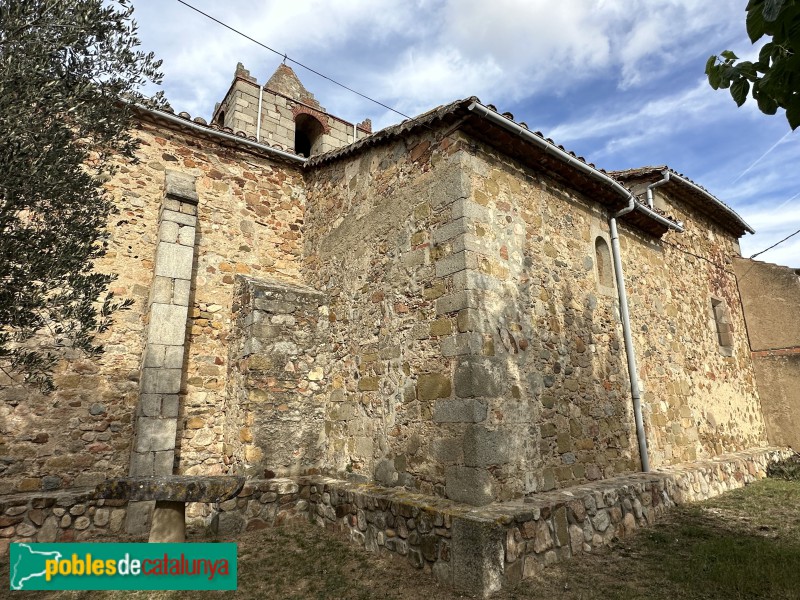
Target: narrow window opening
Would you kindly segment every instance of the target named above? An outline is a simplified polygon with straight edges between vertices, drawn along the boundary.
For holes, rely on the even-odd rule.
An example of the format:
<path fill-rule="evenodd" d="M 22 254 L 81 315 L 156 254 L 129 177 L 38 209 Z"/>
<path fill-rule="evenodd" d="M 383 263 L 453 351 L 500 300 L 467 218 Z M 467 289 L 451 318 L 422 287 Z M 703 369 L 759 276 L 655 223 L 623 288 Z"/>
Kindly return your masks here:
<path fill-rule="evenodd" d="M 321 146 L 322 136 L 324 129 L 321 123 L 315 118 L 306 114 L 299 114 L 295 120 L 295 152 L 300 155 L 307 157 L 320 152 Z"/>
<path fill-rule="evenodd" d="M 220 127 L 224 127 L 225 115 L 225 114 L 224 110 L 220 110 L 216 118 L 215 123 Z"/>
<path fill-rule="evenodd" d="M 729 314 L 727 307 L 723 301 L 716 298 L 712 298 L 711 303 L 714 319 L 718 343 L 722 351 L 731 351 L 733 343 L 732 329 Z"/>
<path fill-rule="evenodd" d="M 610 250 L 607 243 L 604 238 L 598 236 L 595 241 L 595 261 L 596 265 L 598 282 L 603 286 L 610 287 L 613 285 L 613 277 Z"/>

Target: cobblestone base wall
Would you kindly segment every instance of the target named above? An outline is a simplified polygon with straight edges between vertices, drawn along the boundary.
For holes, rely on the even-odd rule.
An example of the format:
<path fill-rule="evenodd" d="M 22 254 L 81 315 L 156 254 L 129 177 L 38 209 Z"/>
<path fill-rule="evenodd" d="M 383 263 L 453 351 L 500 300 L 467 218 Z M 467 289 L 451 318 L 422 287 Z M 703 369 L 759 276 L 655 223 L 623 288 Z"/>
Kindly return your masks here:
<path fill-rule="evenodd" d="M 445 584 L 475 593 L 481 590 L 487 594 L 536 575 L 543 567 L 598 550 L 658 520 L 673 506 L 707 499 L 764 478 L 768 464 L 791 455 L 790 449 L 764 448 L 727 455 L 710 460 L 667 467 L 648 473 L 631 474 L 571 488 L 539 494 L 519 500 L 474 507 L 435 496 L 413 493 L 401 488 L 389 488 L 316 476 L 248 482 L 239 498 L 221 504 L 216 526 L 220 535 L 230 535 L 299 520 L 308 520 L 329 530 L 341 532 L 369 551 L 393 554 L 432 574 Z"/>
<path fill-rule="evenodd" d="M 533 495 L 529 498 L 475 507 L 435 496 L 317 476 L 248 481 L 238 497 L 220 504 L 210 517 L 190 522 L 190 533 L 196 537 L 213 534 L 225 537 L 293 522 L 309 522 L 343 534 L 369 551 L 395 555 L 434 575 L 445 584 L 474 593 L 490 593 L 536 575 L 543 567 L 599 549 L 652 524 L 673 506 L 710 498 L 765 477 L 768 464 L 791 455 L 789 449 L 763 448 L 728 455 L 714 459 L 618 477 L 568 489 Z M 55 493 L 21 494 L 0 498 L 0 557 L 12 541 L 74 541 L 120 534 L 127 509 L 121 501 L 93 500 L 93 489 Z"/>
<path fill-rule="evenodd" d="M 94 499 L 94 488 L 79 489 L 51 492 L 14 494 L 0 497 L 0 557 L 6 556 L 10 542 L 73 542 L 107 536 L 116 536 L 122 533 L 126 512 L 126 501 Z"/>

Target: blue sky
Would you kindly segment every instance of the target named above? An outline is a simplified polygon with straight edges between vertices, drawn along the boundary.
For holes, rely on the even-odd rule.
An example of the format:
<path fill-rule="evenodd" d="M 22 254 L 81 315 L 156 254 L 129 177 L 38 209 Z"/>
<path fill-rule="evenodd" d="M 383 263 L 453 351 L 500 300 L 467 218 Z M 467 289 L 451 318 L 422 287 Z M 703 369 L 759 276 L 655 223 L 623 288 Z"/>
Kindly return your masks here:
<path fill-rule="evenodd" d="M 741 238 L 743 256 L 758 252 L 800 228 L 800 133 L 791 131 L 783 115 L 761 115 L 752 99 L 738 109 L 726 91 L 714 91 L 707 85 L 703 71 L 707 56 L 730 48 L 743 57 L 755 57 L 759 46 L 751 45 L 744 30 L 744 0 L 573 0 L 557 2 L 550 0 L 355 0 L 349 1 L 189 0 L 192 4 L 280 52 L 411 116 L 448 101 L 475 95 L 598 165 L 607 170 L 666 164 L 699 183 L 736 210 L 758 233 Z M 230 85 L 237 61 L 243 63 L 263 84 L 282 59 L 172 0 L 133 0 L 144 50 L 152 50 L 163 60 L 164 90 L 173 107 L 207 119 Z M 400 117 L 289 63 L 328 111 L 352 122 L 371 117 L 375 129 L 399 122 Z M 758 259 L 800 268 L 800 233 Z"/>

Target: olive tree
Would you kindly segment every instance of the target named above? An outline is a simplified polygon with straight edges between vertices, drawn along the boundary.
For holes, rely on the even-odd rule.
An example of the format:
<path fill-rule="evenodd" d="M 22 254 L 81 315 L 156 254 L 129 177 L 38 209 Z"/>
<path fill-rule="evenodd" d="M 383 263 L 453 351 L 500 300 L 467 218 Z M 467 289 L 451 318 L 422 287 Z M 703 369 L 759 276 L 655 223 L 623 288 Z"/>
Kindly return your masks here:
<path fill-rule="evenodd" d="M 108 234 L 106 224 L 115 207 L 103 185 L 113 173 L 112 156 L 134 158 L 136 141 L 130 132 L 133 103 L 162 104 L 160 94 L 147 100 L 140 91 L 148 82 L 160 83 L 159 60 L 141 50 L 129 0 L 0 0 L 0 368 L 11 381 L 27 381 L 47 390 L 53 389 L 52 368 L 65 353 L 102 353 L 95 335 L 108 327 L 113 311 L 129 306 L 129 301 L 115 299 L 108 288 L 115 275 L 96 271 L 95 263 L 106 251 Z"/>

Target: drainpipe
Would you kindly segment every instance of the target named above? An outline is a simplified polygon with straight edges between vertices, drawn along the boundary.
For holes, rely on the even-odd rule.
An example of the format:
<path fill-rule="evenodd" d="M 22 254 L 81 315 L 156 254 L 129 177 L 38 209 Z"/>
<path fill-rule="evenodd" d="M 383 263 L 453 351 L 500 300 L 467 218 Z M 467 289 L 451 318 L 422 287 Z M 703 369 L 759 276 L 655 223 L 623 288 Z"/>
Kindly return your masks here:
<path fill-rule="evenodd" d="M 663 173 L 664 177 L 660 180 L 653 183 L 648 186 L 646 191 L 647 203 L 650 208 L 654 208 L 654 198 L 653 189 L 662 185 L 666 183 L 670 180 L 670 172 L 666 170 Z"/>
<path fill-rule="evenodd" d="M 649 457 L 641 407 L 641 393 L 638 380 L 638 371 L 632 337 L 628 302 L 621 259 L 617 222 L 618 218 L 634 210 L 635 201 L 632 195 L 627 207 L 609 217 L 609 225 L 611 240 L 611 247 L 620 307 L 620 311 L 629 375 L 637 438 L 641 462 L 642 472 L 650 471 Z"/>
<path fill-rule="evenodd" d="M 550 142 L 478 102 L 472 102 L 467 108 L 483 118 L 515 134 L 576 169 L 614 190 L 629 202 L 626 207 L 609 218 L 609 222 L 616 281 L 619 299 L 624 341 L 626 350 L 633 406 L 642 471 L 649 471 L 649 459 L 641 409 L 641 394 L 638 383 L 638 374 L 632 338 L 628 305 L 619 247 L 619 240 L 616 219 L 634 210 L 644 213 L 650 218 L 677 232 L 684 232 L 682 224 L 676 224 L 660 215 L 648 207 L 637 202 L 634 194 L 613 178 L 562 150 Z"/>
<path fill-rule="evenodd" d="M 263 92 L 263 87 L 259 85 L 259 99 L 258 106 L 257 123 L 256 136 L 256 140 L 260 142 L 260 132 L 262 116 L 261 114 L 262 110 Z"/>

